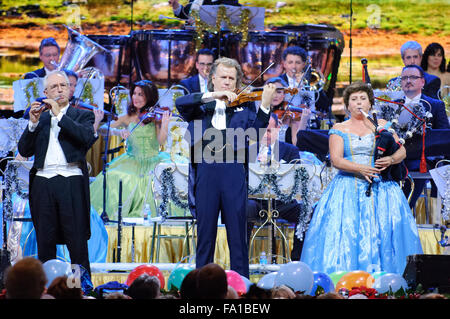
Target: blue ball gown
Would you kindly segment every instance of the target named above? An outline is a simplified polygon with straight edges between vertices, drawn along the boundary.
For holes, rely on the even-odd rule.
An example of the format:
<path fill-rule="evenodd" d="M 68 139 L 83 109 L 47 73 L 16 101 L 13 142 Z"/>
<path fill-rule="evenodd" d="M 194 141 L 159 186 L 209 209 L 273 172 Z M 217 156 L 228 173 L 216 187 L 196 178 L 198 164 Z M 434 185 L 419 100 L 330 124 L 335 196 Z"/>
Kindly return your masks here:
<path fill-rule="evenodd" d="M 312 270 L 328 273 L 339 271 L 348 271 L 361 270 L 370 272 L 375 271 L 382 271 L 402 274 L 406 265 L 408 255 L 421 254 L 422 249 L 415 220 L 406 198 L 398 184 L 394 181 L 374 180 L 370 197 L 365 196 L 368 183 L 363 177 L 350 173 L 340 171 L 330 183 L 315 206 L 313 215 L 305 239 L 301 260 L 310 266 Z M 375 135 L 371 133 L 362 137 L 351 133 L 345 133 L 331 128 L 328 135 L 336 134 L 342 137 L 344 141 L 344 158 L 353 162 L 374 166 Z"/>

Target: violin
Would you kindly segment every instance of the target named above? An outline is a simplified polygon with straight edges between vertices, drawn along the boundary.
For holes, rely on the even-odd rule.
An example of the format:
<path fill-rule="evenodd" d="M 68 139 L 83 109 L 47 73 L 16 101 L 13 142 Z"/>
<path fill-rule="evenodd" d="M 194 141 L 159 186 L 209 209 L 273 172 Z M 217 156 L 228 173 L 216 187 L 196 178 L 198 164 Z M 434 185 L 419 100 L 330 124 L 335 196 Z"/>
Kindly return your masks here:
<path fill-rule="evenodd" d="M 289 118 L 298 122 L 301 118 L 303 110 L 307 107 L 305 105 L 297 106 L 299 107 L 294 106 L 290 103 L 287 101 L 283 101 L 281 105 L 281 109 L 273 110 L 273 114 L 274 113 L 281 119 Z M 311 109 L 311 113 L 316 114 L 316 112 L 312 110 Z"/>
<path fill-rule="evenodd" d="M 169 107 L 155 107 L 152 111 L 144 113 L 140 115 L 140 118 L 144 124 L 147 124 L 151 122 L 160 123 L 162 120 L 163 114 L 167 111 L 174 116 L 178 117 L 177 115 L 173 114 Z"/>
<path fill-rule="evenodd" d="M 257 91 L 253 91 L 246 93 L 242 93 L 238 94 L 237 98 L 230 103 L 228 103 L 229 108 L 230 107 L 235 107 L 246 102 L 257 101 L 261 101 L 262 97 L 263 90 L 255 90 Z M 285 94 L 289 94 L 294 95 L 298 93 L 298 89 L 296 88 L 277 88 L 277 90 L 282 89 L 283 89 Z"/>

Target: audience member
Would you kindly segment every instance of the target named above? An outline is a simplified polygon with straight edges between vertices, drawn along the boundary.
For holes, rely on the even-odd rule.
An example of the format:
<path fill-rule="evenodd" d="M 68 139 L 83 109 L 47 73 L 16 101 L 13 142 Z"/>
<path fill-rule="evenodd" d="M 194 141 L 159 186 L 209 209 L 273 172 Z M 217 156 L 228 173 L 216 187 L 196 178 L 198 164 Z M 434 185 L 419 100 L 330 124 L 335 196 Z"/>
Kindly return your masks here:
<path fill-rule="evenodd" d="M 41 262 L 37 259 L 30 257 L 25 257 L 6 270 L 5 282 L 6 294 L 6 299 L 40 299 L 44 292 L 47 279 Z"/>
<path fill-rule="evenodd" d="M 223 299 L 227 296 L 228 287 L 227 278 L 225 270 L 220 266 L 214 263 L 210 263 L 202 267 L 201 267 L 197 275 L 197 286 L 198 298 L 203 299 Z"/>
<path fill-rule="evenodd" d="M 272 293 L 271 298 L 274 299 L 295 299 L 296 297 L 296 295 L 292 289 L 284 285 L 281 286 L 277 287 L 276 287 L 272 289 Z"/>
<path fill-rule="evenodd" d="M 239 299 L 239 297 L 236 291 L 232 286 L 228 285 L 227 289 L 227 293 L 225 299 Z"/>
<path fill-rule="evenodd" d="M 55 278 L 50 285 L 47 290 L 47 294 L 51 295 L 52 296 L 56 299 L 83 299 L 83 292 L 81 288 L 77 288 L 75 287 L 71 288 L 67 286 L 68 277 L 66 276 L 61 276 Z"/>
<path fill-rule="evenodd" d="M 133 299 L 155 299 L 159 297 L 160 293 L 160 283 L 158 278 L 154 276 L 151 276 L 147 274 L 142 274 L 132 282 L 132 283 L 126 291 L 126 294 Z"/>
<path fill-rule="evenodd" d="M 181 299 L 196 299 L 197 297 L 197 285 L 196 287 L 197 278 L 199 271 L 199 269 L 195 269 L 191 271 L 190 271 L 183 280 L 181 285 L 180 288 L 180 295 Z"/>
<path fill-rule="evenodd" d="M 329 293 L 320 294 L 320 295 L 315 298 L 317 299 L 345 299 L 345 297 L 340 294 L 336 292 L 327 292 Z"/>
<path fill-rule="evenodd" d="M 267 299 L 271 299 L 271 290 L 258 287 L 256 284 L 252 284 L 248 289 L 248 291 L 243 296 L 244 299 L 258 300 Z"/>

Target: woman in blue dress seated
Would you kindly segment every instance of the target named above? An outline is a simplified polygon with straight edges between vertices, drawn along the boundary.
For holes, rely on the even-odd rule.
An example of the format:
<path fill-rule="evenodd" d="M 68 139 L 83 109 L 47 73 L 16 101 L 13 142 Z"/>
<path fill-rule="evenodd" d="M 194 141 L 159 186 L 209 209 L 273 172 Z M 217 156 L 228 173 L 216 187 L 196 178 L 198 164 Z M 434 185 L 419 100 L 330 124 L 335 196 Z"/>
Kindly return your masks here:
<path fill-rule="evenodd" d="M 393 164 L 401 163 L 406 158 L 406 151 L 403 146 L 390 156 L 384 156 L 374 161 L 375 139 L 375 127 L 361 112 L 369 113 L 374 103 L 374 95 L 371 87 L 361 82 L 355 82 L 344 90 L 344 102 L 350 118 L 344 122 L 335 124 L 329 131 L 329 148 L 332 164 L 340 171 L 330 183 L 317 203 L 306 236 L 301 260 L 309 265 L 313 270 L 328 273 L 359 270 L 368 271 L 382 271 L 402 274 L 406 265 L 408 255 L 421 254 L 422 249 L 415 220 L 404 195 L 398 183 L 392 180 L 380 179 L 379 174 Z M 378 125 L 388 129 L 390 123 L 380 119 Z M 366 193 L 369 183 L 372 183 L 370 197 Z M 394 134 L 396 141 L 398 137 Z"/>

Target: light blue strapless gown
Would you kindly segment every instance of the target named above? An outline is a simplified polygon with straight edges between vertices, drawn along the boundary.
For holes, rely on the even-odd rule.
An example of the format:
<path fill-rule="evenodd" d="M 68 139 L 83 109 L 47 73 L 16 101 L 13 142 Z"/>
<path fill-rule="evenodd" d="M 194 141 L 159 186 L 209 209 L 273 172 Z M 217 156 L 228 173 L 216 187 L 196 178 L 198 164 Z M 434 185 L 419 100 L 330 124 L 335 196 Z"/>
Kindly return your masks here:
<path fill-rule="evenodd" d="M 415 220 L 406 198 L 398 184 L 393 181 L 382 181 L 378 178 L 374 180 L 370 198 L 365 195 L 368 183 L 364 178 L 347 172 L 340 171 L 330 183 L 317 203 L 306 235 L 301 260 L 310 266 L 313 271 L 321 271 L 329 274 L 338 271 L 348 271 L 361 270 L 370 272 L 375 271 L 382 271 L 402 274 L 406 265 L 408 255 L 421 254 L 422 249 Z M 375 144 L 374 133 L 362 137 L 349 133 L 344 133 L 337 130 L 331 129 L 328 134 L 336 134 L 342 137 L 344 141 L 344 158 L 353 162 L 374 166 L 373 153 Z"/>

